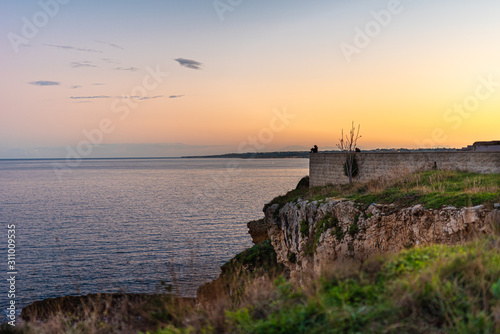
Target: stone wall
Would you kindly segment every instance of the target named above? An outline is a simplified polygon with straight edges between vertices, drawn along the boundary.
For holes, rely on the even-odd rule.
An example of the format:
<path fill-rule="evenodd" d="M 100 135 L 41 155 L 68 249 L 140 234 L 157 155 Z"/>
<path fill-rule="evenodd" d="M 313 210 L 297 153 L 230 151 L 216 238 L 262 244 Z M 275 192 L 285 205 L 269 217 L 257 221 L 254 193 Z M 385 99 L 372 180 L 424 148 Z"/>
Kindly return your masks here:
<path fill-rule="evenodd" d="M 359 167 L 359 173 L 355 180 L 361 182 L 382 177 L 398 175 L 403 175 L 410 172 L 414 172 L 422 170 L 438 169 L 467 171 L 481 173 L 500 173 L 500 152 L 409 152 L 357 153 L 357 159 Z M 330 184 L 344 184 L 348 183 L 348 179 L 345 175 L 343 165 L 345 161 L 345 156 L 340 153 L 316 153 L 310 155 L 310 164 L 309 168 L 310 186 L 318 186 Z"/>

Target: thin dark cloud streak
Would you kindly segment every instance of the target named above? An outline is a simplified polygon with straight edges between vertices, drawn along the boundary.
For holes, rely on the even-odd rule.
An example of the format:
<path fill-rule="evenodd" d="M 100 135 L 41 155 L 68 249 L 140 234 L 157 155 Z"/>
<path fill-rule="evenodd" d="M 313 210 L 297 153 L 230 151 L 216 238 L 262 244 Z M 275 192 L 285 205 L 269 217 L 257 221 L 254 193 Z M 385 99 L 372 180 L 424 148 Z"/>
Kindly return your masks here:
<path fill-rule="evenodd" d="M 95 68 L 99 67 L 95 65 L 90 61 L 78 61 L 76 62 L 71 62 L 70 65 L 73 68 L 79 68 L 83 67 L 90 68 Z"/>
<path fill-rule="evenodd" d="M 162 96 L 164 95 L 159 95 L 150 97 L 128 96 L 113 96 L 101 95 L 98 95 L 94 96 L 70 96 L 70 99 L 76 100 L 80 100 L 101 99 L 110 99 L 114 98 L 119 99 L 136 99 L 141 100 L 156 99 L 164 97 Z"/>
<path fill-rule="evenodd" d="M 36 81 L 32 82 L 29 82 L 29 84 L 37 86 L 55 86 L 60 85 L 60 82 L 50 81 Z"/>
<path fill-rule="evenodd" d="M 143 100 L 154 99 L 161 98 L 164 96 L 162 95 L 156 95 L 158 96 L 149 97 L 145 97 L 139 98 L 139 100 Z"/>
<path fill-rule="evenodd" d="M 130 71 L 134 72 L 138 70 L 138 68 L 132 67 L 125 68 L 123 67 L 115 67 L 114 70 L 126 71 Z"/>
<path fill-rule="evenodd" d="M 68 45 L 57 45 L 49 44 L 45 44 L 43 45 L 56 48 L 60 48 L 62 49 L 79 51 L 84 52 L 98 53 L 102 53 L 102 51 L 93 49 L 84 48 L 80 48 Z"/>
<path fill-rule="evenodd" d="M 71 96 L 70 99 L 102 99 L 108 99 L 113 97 L 111 96 L 100 95 L 98 96 Z"/>
<path fill-rule="evenodd" d="M 121 64 L 121 63 L 115 60 L 108 58 L 101 58 L 101 60 L 109 64 Z"/>
<path fill-rule="evenodd" d="M 95 42 L 103 44 L 119 49 L 124 50 L 124 48 L 120 46 L 113 43 L 107 42 L 105 41 L 95 40 Z"/>
<path fill-rule="evenodd" d="M 197 61 L 188 59 L 180 58 L 174 59 L 176 61 L 182 66 L 192 69 L 199 70 L 200 70 L 203 64 Z"/>
<path fill-rule="evenodd" d="M 177 98 L 183 97 L 186 95 L 171 95 L 168 97 L 172 99 Z"/>

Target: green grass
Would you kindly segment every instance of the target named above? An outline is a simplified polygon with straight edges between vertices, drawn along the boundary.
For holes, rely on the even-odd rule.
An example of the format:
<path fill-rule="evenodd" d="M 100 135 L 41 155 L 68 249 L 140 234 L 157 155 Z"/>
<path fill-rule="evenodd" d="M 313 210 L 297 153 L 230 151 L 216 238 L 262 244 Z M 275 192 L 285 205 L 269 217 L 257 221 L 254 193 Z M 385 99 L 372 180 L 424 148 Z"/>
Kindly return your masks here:
<path fill-rule="evenodd" d="M 232 259 L 224 264 L 221 268 L 221 270 L 224 275 L 228 275 L 236 273 L 241 273 L 244 267 L 246 272 L 252 272 L 256 271 L 263 272 L 275 272 L 282 273 L 284 269 L 283 265 L 279 264 L 278 265 L 276 253 L 272 245 L 270 240 L 266 240 L 238 254 Z"/>
<path fill-rule="evenodd" d="M 276 280 L 277 298 L 264 308 L 252 306 L 227 312 L 227 324 L 231 332 L 238 333 L 422 333 L 433 332 L 456 333 L 492 333 L 500 331 L 500 241 L 496 238 L 487 238 L 461 246 L 436 246 L 407 250 L 393 257 L 372 259 L 358 270 L 345 274 L 322 279 L 313 291 L 295 290 L 284 280 Z"/>
<path fill-rule="evenodd" d="M 266 298 L 244 302 L 240 306 L 224 309 L 223 319 L 205 319 L 202 326 L 168 327 L 157 332 L 162 334 L 171 333 L 496 333 L 500 332 L 500 238 L 495 235 L 457 246 L 441 246 L 437 245 L 407 250 L 398 254 L 372 257 L 357 268 L 338 268 L 330 276 L 324 276 L 298 289 L 284 278 L 278 278 L 268 289 Z"/>
<path fill-rule="evenodd" d="M 334 185 L 290 191 L 285 195 L 276 198 L 265 206 L 265 209 L 274 204 L 284 205 L 289 202 L 293 202 L 299 199 L 313 201 L 320 201 L 330 197 L 349 199 L 367 207 L 370 203 L 387 204 L 394 204 L 400 207 L 405 207 L 420 204 L 429 209 L 437 209 L 444 206 L 467 207 L 481 204 L 491 207 L 495 203 L 500 202 L 500 174 L 481 174 L 465 172 L 436 170 L 410 174 L 399 179 L 372 181 L 362 184 L 344 185 Z"/>

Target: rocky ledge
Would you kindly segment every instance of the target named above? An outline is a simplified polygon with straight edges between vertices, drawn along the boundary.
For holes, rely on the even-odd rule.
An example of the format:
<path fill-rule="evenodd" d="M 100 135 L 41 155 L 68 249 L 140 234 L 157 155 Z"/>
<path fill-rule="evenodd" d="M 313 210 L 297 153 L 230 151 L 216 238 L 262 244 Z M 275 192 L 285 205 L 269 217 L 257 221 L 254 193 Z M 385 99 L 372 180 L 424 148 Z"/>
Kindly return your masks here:
<path fill-rule="evenodd" d="M 259 225 L 265 225 L 268 235 L 277 254 L 277 261 L 289 269 L 292 280 L 299 283 L 313 274 L 319 274 L 333 264 L 349 262 L 362 262 L 374 253 L 394 253 L 406 248 L 434 244 L 456 244 L 470 240 L 480 234 L 489 233 L 494 223 L 500 225 L 500 209 L 488 209 L 481 205 L 476 207 L 460 208 L 449 206 L 438 210 L 426 209 L 421 205 L 404 208 L 397 208 L 393 205 L 384 205 L 372 204 L 365 209 L 352 201 L 330 198 L 320 202 L 299 200 L 282 205 L 274 204 L 266 209 L 264 220 Z"/>

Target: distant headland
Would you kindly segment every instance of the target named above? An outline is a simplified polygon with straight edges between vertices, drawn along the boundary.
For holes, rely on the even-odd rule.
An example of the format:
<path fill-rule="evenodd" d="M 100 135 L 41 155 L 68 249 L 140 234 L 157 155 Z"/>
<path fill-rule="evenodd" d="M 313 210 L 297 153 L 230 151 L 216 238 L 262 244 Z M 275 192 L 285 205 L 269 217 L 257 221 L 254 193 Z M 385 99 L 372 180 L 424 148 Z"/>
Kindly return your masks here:
<path fill-rule="evenodd" d="M 480 141 L 476 142 L 472 145 L 458 149 L 456 148 L 420 148 L 416 149 L 400 148 L 384 148 L 361 150 L 365 153 L 384 153 L 415 152 L 447 152 L 466 151 L 489 152 L 500 152 L 500 143 L 499 139 L 494 141 Z M 259 152 L 237 153 L 231 153 L 216 155 L 190 156 L 183 156 L 180 158 L 224 158 L 257 159 L 295 158 L 309 158 L 311 151 L 277 151 L 275 152 Z M 321 153 L 342 153 L 338 150 L 320 150 Z"/>
<path fill-rule="evenodd" d="M 308 151 L 289 151 L 281 152 L 275 151 L 277 152 L 260 152 L 238 153 L 232 153 L 217 155 L 193 156 L 183 156 L 180 158 L 190 158 L 194 159 L 205 158 L 229 158 L 252 159 L 265 159 L 288 158 L 309 158 L 310 152 Z M 387 149 L 379 149 L 363 150 L 363 152 L 368 153 L 402 152 L 447 152 L 456 151 L 459 149 L 453 148 L 429 148 L 411 149 L 401 148 L 397 149 L 393 148 L 389 148 Z M 323 153 L 342 153 L 337 150 L 325 150 L 319 152 Z"/>

